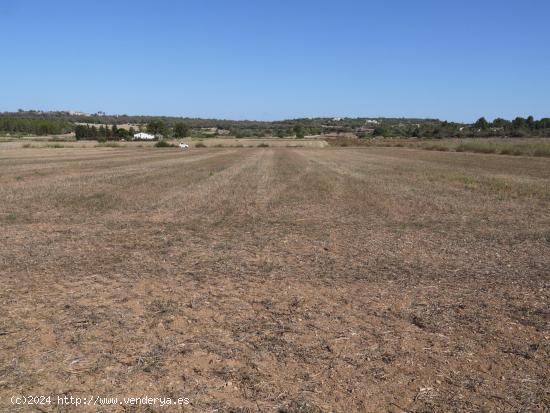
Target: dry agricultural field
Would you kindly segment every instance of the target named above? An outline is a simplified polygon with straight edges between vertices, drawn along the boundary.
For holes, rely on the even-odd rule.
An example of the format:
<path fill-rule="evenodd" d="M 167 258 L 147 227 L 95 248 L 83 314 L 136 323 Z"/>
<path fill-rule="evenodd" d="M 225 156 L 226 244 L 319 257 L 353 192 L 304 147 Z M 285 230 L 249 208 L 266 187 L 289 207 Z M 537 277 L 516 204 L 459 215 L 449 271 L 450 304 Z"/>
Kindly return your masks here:
<path fill-rule="evenodd" d="M 207 148 L 181 152 L 175 148 L 14 148 L 0 151 L 0 412 L 170 412 L 542 412 L 550 409 L 549 331 L 550 235 L 550 158 L 430 151 L 402 148 Z M 191 403 L 183 408 L 110 406 L 15 406 L 9 403 L 11 395 L 35 395 L 188 397 Z"/>

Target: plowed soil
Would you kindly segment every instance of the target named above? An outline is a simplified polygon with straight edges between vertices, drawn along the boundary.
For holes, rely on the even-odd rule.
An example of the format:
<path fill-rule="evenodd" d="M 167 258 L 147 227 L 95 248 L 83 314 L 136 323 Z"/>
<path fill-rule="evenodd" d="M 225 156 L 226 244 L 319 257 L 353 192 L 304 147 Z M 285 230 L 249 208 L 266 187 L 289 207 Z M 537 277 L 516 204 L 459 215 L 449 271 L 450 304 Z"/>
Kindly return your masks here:
<path fill-rule="evenodd" d="M 184 152 L 171 148 L 50 148 L 0 150 L 0 410 L 8 412 L 168 412 L 172 411 L 221 412 L 540 412 L 550 409 L 549 332 L 550 241 L 550 159 L 464 153 L 447 153 L 398 148 L 261 148 L 201 149 Z M 26 406 L 10 404 L 13 395 L 49 395 L 189 398 L 191 404 L 178 407 L 142 406 Z"/>

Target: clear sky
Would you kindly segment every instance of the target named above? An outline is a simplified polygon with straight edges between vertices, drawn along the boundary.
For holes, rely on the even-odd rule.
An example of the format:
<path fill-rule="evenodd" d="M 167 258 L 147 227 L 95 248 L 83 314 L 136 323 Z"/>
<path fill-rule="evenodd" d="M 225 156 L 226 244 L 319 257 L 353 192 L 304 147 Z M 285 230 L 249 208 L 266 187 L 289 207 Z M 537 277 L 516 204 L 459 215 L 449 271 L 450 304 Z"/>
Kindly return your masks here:
<path fill-rule="evenodd" d="M 550 116 L 550 0 L 446 0 L 326 1 L 288 0 L 117 1 L 0 0 L 0 111 L 23 109 L 99 111 L 122 114 L 172 115 L 242 119 L 275 119 L 314 116 L 378 116 L 431 117 L 459 121 L 471 121 L 483 115 L 489 118 L 533 115 L 537 118 Z"/>

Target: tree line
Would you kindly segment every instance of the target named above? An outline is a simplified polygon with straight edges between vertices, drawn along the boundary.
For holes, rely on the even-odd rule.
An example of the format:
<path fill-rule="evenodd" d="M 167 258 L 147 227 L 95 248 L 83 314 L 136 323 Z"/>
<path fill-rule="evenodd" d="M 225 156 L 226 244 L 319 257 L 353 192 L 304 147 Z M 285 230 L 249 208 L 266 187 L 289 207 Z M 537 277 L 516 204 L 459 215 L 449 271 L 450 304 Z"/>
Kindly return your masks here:
<path fill-rule="evenodd" d="M 75 138 L 78 140 L 86 139 L 93 140 L 117 140 L 126 139 L 133 136 L 135 132 L 134 128 L 126 129 L 117 127 L 117 125 L 112 125 L 111 127 L 107 127 L 101 124 L 99 127 L 87 125 L 76 125 L 75 130 Z"/>
<path fill-rule="evenodd" d="M 340 133 L 353 133 L 362 138 L 381 136 L 394 137 L 427 138 L 496 137 L 502 136 L 518 137 L 541 136 L 550 136 L 550 118 L 544 118 L 537 120 L 530 116 L 526 118 L 518 117 L 510 121 L 501 118 L 497 118 L 491 122 L 482 117 L 472 124 L 466 124 L 434 120 L 426 121 L 421 123 L 401 122 L 381 119 L 376 127 L 364 129 L 364 124 L 354 122 L 353 126 L 348 124 L 318 126 L 299 123 L 291 123 L 275 128 L 242 129 L 236 128 L 230 129 L 230 135 L 238 138 L 271 136 L 304 138 L 306 136 Z M 116 140 L 132 138 L 135 132 L 132 127 L 128 130 L 119 128 L 115 125 L 109 128 L 102 125 L 98 127 L 77 125 L 75 131 L 76 139 L 97 139 Z M 160 138 L 183 138 L 191 135 L 192 129 L 185 122 L 176 122 L 171 126 L 160 119 L 149 120 L 145 128 L 146 131 Z"/>
<path fill-rule="evenodd" d="M 131 127 L 129 129 L 121 128 L 114 124 L 110 127 L 102 125 L 97 126 L 88 124 L 84 125 L 75 125 L 75 136 L 77 140 L 95 139 L 102 140 L 113 140 L 132 139 L 136 132 L 135 128 Z M 173 138 L 181 138 L 189 136 L 190 130 L 188 126 L 180 122 L 175 124 L 171 129 L 162 120 L 151 120 L 146 127 L 146 131 L 160 139 Z"/>
<path fill-rule="evenodd" d="M 302 118 L 277 121 L 263 121 L 211 119 L 115 115 L 95 114 L 90 116 L 72 115 L 68 112 L 19 111 L 0 113 L 0 132 L 14 134 L 30 134 L 39 135 L 60 134 L 74 131 L 78 139 L 128 139 L 137 131 L 123 129 L 117 126 L 122 123 L 139 124 L 148 132 L 164 138 L 181 138 L 191 135 L 199 137 L 213 137 L 221 130 L 230 135 L 238 138 L 255 137 L 299 137 L 332 134 L 354 134 L 361 138 L 366 138 L 378 136 L 431 138 L 464 137 L 513 137 L 550 136 L 550 117 L 537 120 L 532 116 L 516 118 L 512 120 L 497 118 L 491 122 L 483 117 L 472 123 L 447 122 L 436 119 L 392 118 Z M 80 121 L 89 125 L 79 125 Z"/>
<path fill-rule="evenodd" d="M 48 135 L 69 133 L 74 129 L 71 123 L 62 120 L 44 119 L 32 119 L 1 116 L 0 119 L 0 131 L 5 133 L 16 134 Z"/>
<path fill-rule="evenodd" d="M 479 137 L 550 137 L 550 118 L 543 118 L 539 120 L 535 120 L 532 115 L 526 118 L 518 117 L 512 120 L 508 120 L 501 118 L 497 118 L 490 122 L 484 117 L 482 117 L 472 124 L 467 124 L 443 121 L 427 122 L 412 125 L 394 124 L 383 122 L 370 133 L 370 136 L 396 136 L 418 138 L 448 138 Z M 369 134 L 363 132 L 360 137 L 368 137 Z"/>

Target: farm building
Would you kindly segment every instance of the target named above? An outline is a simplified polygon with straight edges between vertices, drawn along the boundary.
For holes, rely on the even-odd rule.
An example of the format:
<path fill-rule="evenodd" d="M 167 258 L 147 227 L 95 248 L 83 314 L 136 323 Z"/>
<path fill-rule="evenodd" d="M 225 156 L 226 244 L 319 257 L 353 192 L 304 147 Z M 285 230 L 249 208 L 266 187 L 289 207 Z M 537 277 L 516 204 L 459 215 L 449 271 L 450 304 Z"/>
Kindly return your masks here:
<path fill-rule="evenodd" d="M 134 134 L 133 137 L 134 140 L 153 140 L 155 139 L 155 135 L 142 132 L 141 132 Z"/>

